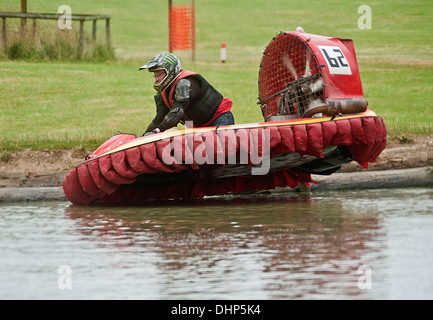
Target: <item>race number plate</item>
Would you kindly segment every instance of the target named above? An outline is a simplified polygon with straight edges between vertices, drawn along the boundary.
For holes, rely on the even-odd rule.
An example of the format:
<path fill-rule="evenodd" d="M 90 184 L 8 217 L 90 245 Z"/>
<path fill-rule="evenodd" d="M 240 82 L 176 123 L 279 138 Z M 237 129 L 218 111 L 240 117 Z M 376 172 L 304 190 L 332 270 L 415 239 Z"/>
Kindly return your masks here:
<path fill-rule="evenodd" d="M 348 75 L 352 74 L 350 66 L 340 47 L 336 46 L 318 46 L 319 49 L 326 61 L 329 69 L 329 73 L 331 74 Z"/>

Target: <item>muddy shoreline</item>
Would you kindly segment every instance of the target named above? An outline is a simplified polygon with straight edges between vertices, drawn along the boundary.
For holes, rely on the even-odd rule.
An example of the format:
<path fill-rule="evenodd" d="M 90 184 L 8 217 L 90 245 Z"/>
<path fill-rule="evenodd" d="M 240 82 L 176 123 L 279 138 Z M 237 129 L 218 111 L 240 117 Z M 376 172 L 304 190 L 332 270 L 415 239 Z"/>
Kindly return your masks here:
<path fill-rule="evenodd" d="M 353 188 L 404 187 L 429 186 L 433 185 L 433 137 L 427 136 L 419 136 L 413 138 L 410 142 L 402 143 L 398 141 L 389 141 L 386 148 L 379 157 L 376 163 L 370 164 L 367 170 L 355 162 L 347 163 L 337 172 L 329 176 L 321 176 L 313 175 L 313 179 L 317 182 L 317 185 L 311 185 L 311 190 L 327 189 L 332 190 L 342 187 L 349 189 Z M 62 185 L 62 180 L 69 170 L 83 162 L 85 157 L 88 153 L 83 151 L 59 150 L 34 150 L 28 149 L 23 151 L 8 154 L 2 153 L 0 163 L 0 201 L 41 200 L 62 200 L 66 199 L 63 194 Z"/>

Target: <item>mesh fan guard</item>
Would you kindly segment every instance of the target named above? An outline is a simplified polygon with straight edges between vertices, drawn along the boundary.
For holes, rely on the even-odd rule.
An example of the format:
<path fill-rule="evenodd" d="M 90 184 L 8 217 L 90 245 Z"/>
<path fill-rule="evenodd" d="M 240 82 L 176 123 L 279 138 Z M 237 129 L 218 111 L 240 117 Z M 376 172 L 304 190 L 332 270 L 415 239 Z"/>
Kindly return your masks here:
<path fill-rule="evenodd" d="M 324 94 L 323 87 L 323 79 L 318 61 L 306 43 L 298 37 L 287 33 L 281 33 L 273 38 L 265 50 L 261 62 L 259 74 L 259 101 L 264 119 L 268 121 L 270 117 L 283 115 L 287 118 L 299 118 L 303 113 L 305 108 L 315 100 L 319 101 L 323 101 Z"/>

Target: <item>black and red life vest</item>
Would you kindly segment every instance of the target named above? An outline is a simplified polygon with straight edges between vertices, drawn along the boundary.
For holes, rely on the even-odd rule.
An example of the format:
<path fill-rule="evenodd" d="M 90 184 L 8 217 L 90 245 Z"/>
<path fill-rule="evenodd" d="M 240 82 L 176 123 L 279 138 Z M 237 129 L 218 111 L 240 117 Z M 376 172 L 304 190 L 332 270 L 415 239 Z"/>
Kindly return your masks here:
<path fill-rule="evenodd" d="M 177 82 L 181 79 L 188 77 L 193 77 L 199 82 L 200 90 L 198 95 L 193 98 L 185 112 L 187 119 L 192 120 L 195 126 L 199 127 L 208 125 L 217 117 L 223 113 L 230 110 L 232 103 L 230 99 L 225 98 L 205 79 L 199 74 L 186 70 L 182 70 L 180 74 L 171 85 L 161 92 L 162 97 L 166 106 L 170 109 L 174 106 L 175 100 L 175 87 Z"/>

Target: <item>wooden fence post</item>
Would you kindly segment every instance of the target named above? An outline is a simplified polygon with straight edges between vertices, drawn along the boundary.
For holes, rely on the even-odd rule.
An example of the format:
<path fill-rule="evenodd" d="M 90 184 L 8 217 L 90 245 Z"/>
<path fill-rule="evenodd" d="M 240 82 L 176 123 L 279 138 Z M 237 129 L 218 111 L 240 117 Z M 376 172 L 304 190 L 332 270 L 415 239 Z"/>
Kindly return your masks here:
<path fill-rule="evenodd" d="M 80 20 L 80 24 L 79 39 L 79 55 L 81 58 L 82 52 L 83 54 L 84 40 L 84 20 Z"/>
<path fill-rule="evenodd" d="M 2 17 L 2 42 L 3 48 L 6 52 L 7 43 L 6 34 L 6 17 Z"/>
<path fill-rule="evenodd" d="M 97 20 L 95 19 L 93 20 L 92 29 L 92 39 L 95 43 L 96 39 L 97 27 L 96 23 L 97 25 Z"/>
<path fill-rule="evenodd" d="M 169 52 L 171 53 L 173 51 L 172 44 L 170 40 L 170 28 L 171 28 L 170 24 L 172 12 L 172 0 L 169 0 L 168 3 L 168 22 L 169 26 L 168 24 L 169 30 Z"/>
<path fill-rule="evenodd" d="M 195 2 L 196 1 L 192 0 L 192 24 L 191 28 L 192 38 L 191 42 L 192 50 L 192 59 L 193 63 L 195 61 L 196 49 L 196 34 L 195 27 L 196 29 L 195 22 Z"/>
<path fill-rule="evenodd" d="M 21 0 L 21 13 L 27 13 L 27 0 Z M 26 22 L 26 18 L 21 18 L 21 31 L 22 33 L 25 32 Z"/>
<path fill-rule="evenodd" d="M 110 18 L 107 18 L 106 21 L 106 39 L 107 47 L 109 48 L 111 46 L 110 31 Z"/>
<path fill-rule="evenodd" d="M 32 39 L 36 39 L 37 29 L 37 21 L 36 19 L 32 19 L 33 23 L 32 21 Z"/>

